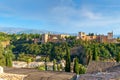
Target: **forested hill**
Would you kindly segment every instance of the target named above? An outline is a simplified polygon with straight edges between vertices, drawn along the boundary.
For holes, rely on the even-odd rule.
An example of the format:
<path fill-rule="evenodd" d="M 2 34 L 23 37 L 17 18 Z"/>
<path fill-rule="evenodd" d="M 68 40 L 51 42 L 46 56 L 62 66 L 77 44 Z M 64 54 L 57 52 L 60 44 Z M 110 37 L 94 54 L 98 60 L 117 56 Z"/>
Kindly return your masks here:
<path fill-rule="evenodd" d="M 94 41 L 89 41 L 75 40 L 77 39 L 73 36 L 68 37 L 64 42 L 53 43 L 51 42 L 45 43 L 43 44 L 40 42 L 39 41 L 35 43 L 34 40 L 35 39 L 40 39 L 43 37 L 39 34 L 12 34 L 0 33 L 0 39 L 1 43 L 3 41 L 9 40 L 10 41 L 10 45 L 7 45 L 6 48 L 0 48 L 1 53 L 4 56 L 5 51 L 8 50 L 15 56 L 14 59 L 14 60 L 27 61 L 29 59 L 33 60 L 31 61 L 36 61 L 35 58 L 35 56 L 42 56 L 42 58 L 38 61 L 44 61 L 45 59 L 49 61 L 53 61 L 51 60 L 56 59 L 57 61 L 64 60 L 66 56 L 66 43 L 68 48 L 72 50 L 73 49 L 78 47 L 79 48 L 74 50 L 76 50 L 74 54 L 78 54 L 76 55 L 72 55 L 73 53 L 71 52 L 71 59 L 78 57 L 80 63 L 86 65 L 92 60 L 95 61 L 115 61 L 119 62 L 120 60 L 120 44 L 110 43 L 98 43 Z"/>

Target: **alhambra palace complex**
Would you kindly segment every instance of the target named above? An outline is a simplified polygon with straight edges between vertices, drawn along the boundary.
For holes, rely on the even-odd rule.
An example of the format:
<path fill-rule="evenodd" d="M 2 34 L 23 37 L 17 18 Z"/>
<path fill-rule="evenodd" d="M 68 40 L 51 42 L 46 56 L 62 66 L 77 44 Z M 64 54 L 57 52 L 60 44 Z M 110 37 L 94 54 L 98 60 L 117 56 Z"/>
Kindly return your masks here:
<path fill-rule="evenodd" d="M 87 35 L 83 32 L 79 32 L 78 35 L 77 37 L 76 35 L 76 39 L 78 39 L 86 41 L 94 40 L 101 43 L 107 43 L 105 42 L 110 43 L 117 43 L 117 41 L 114 37 L 113 39 L 113 32 L 110 32 L 106 35 Z M 43 34 L 42 37 L 42 42 L 41 40 L 42 43 L 51 42 L 56 42 L 65 41 L 66 39 L 64 38 L 71 36 L 69 35 L 62 34 L 56 35 L 52 34 L 54 35 L 50 34 Z"/>
<path fill-rule="evenodd" d="M 78 35 L 79 36 L 75 36 L 77 40 L 81 40 L 88 41 L 92 40 L 96 41 L 100 43 L 107 43 L 105 42 L 110 43 L 118 43 L 117 40 L 118 39 L 113 38 L 113 32 L 108 32 L 108 34 L 106 35 L 92 35 L 94 34 L 90 35 L 92 34 L 88 35 L 84 32 L 79 32 Z M 42 34 L 42 39 L 38 38 L 34 38 L 33 41 L 35 43 L 42 42 L 40 43 L 53 42 L 62 42 L 66 41 L 66 37 L 70 37 L 72 35 L 64 34 Z M 0 43 L 4 46 L 2 47 L 5 47 L 10 44 L 10 41 L 4 41 Z"/>

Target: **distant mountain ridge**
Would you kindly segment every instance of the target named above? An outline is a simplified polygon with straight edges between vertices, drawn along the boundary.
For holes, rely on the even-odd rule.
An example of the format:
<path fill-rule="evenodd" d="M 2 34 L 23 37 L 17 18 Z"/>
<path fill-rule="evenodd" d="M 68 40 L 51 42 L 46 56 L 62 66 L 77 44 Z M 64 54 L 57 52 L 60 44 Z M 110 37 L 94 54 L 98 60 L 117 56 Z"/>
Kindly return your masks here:
<path fill-rule="evenodd" d="M 47 33 L 54 34 L 68 34 L 72 36 L 77 36 L 79 34 L 75 33 L 65 33 L 52 31 L 42 30 L 31 29 L 21 28 L 7 27 L 0 27 L 0 32 L 5 32 L 11 34 L 15 33 L 16 34 L 27 33 L 27 34 L 31 33 L 36 34 L 43 34 Z M 118 34 L 113 36 L 115 37 L 113 38 L 117 38 L 120 37 L 120 35 Z"/>
<path fill-rule="evenodd" d="M 5 32 L 11 34 L 15 33 L 16 34 L 26 33 L 27 34 L 33 33 L 34 34 L 43 34 L 47 33 L 54 34 L 68 34 L 73 36 L 77 36 L 77 34 L 75 33 L 65 33 L 52 31 L 43 30 L 29 29 L 24 28 L 20 28 L 6 27 L 0 27 L 0 32 Z"/>

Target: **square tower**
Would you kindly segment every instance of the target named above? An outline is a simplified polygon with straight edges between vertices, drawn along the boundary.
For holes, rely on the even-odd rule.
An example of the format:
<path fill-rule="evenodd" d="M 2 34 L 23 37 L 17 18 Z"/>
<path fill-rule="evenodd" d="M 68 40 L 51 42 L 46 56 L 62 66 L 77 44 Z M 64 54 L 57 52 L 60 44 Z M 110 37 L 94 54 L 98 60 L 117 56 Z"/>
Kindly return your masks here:
<path fill-rule="evenodd" d="M 113 32 L 109 32 L 108 35 L 108 39 L 113 39 Z"/>

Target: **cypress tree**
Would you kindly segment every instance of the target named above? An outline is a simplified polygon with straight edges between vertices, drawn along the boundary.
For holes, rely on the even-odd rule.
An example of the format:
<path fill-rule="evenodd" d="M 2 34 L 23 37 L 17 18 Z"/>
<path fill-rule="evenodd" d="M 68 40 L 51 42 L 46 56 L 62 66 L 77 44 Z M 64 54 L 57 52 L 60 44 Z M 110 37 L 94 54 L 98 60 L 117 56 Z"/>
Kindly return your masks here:
<path fill-rule="evenodd" d="M 98 61 L 98 49 L 94 47 L 93 58 L 93 60 Z"/>
<path fill-rule="evenodd" d="M 60 71 L 60 64 L 57 64 L 57 70 Z"/>
<path fill-rule="evenodd" d="M 2 45 L 0 43 L 0 66 L 4 66 L 5 64 L 5 58 L 3 54 L 4 53 L 4 49 Z"/>
<path fill-rule="evenodd" d="M 71 71 L 71 67 L 70 69 L 71 65 L 71 61 L 70 56 L 70 51 L 67 45 L 66 46 L 66 61 L 65 70 L 66 72 L 70 72 Z"/>
<path fill-rule="evenodd" d="M 14 56 L 11 50 L 7 49 L 6 50 L 6 51 L 4 55 L 5 55 L 5 58 L 6 66 L 11 67 L 12 67 L 12 60 Z"/>
<path fill-rule="evenodd" d="M 120 51 L 118 54 L 117 52 L 116 58 L 116 62 L 120 62 Z"/>
<path fill-rule="evenodd" d="M 86 63 L 88 66 L 89 63 L 92 59 L 92 50 L 90 48 L 86 48 L 86 58 L 87 58 Z"/>
<path fill-rule="evenodd" d="M 47 72 L 47 56 L 45 59 L 45 69 Z"/>
<path fill-rule="evenodd" d="M 56 60 L 54 58 L 53 63 L 53 71 L 56 71 Z"/>
<path fill-rule="evenodd" d="M 78 58 L 75 58 L 74 63 L 74 73 L 79 74 L 79 63 Z"/>

